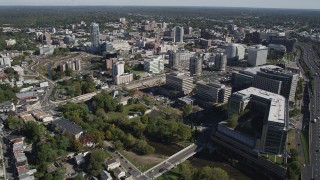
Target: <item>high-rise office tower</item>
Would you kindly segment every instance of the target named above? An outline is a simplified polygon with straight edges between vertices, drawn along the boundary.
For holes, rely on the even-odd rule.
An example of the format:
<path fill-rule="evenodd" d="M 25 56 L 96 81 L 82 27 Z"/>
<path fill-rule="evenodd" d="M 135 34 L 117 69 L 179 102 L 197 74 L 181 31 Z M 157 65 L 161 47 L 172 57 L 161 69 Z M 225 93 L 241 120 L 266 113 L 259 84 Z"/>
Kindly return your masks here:
<path fill-rule="evenodd" d="M 179 26 L 178 26 L 174 28 L 173 30 L 174 40 L 172 41 L 177 42 L 183 42 L 184 30 L 184 28 Z"/>
<path fill-rule="evenodd" d="M 178 69 L 178 64 L 179 62 L 177 56 L 175 52 L 171 50 L 168 51 L 169 59 L 169 64 L 170 68 L 175 69 L 175 70 Z"/>
<path fill-rule="evenodd" d="M 227 62 L 227 57 L 226 55 L 222 53 L 218 53 L 217 55 L 216 53 L 215 60 L 215 70 L 220 71 L 224 71 L 226 70 Z"/>
<path fill-rule="evenodd" d="M 100 45 L 100 38 L 99 25 L 96 23 L 92 23 L 91 26 L 91 38 L 92 48 L 94 49 L 98 49 Z"/>
<path fill-rule="evenodd" d="M 194 56 L 190 58 L 190 62 L 189 67 L 190 74 L 191 76 L 195 75 L 198 76 L 202 74 L 202 58 L 197 56 Z"/>
<path fill-rule="evenodd" d="M 266 64 L 268 52 L 268 48 L 265 46 L 260 45 L 257 45 L 249 47 L 248 52 L 248 64 L 251 66 L 258 66 Z"/>
<path fill-rule="evenodd" d="M 114 77 L 124 74 L 124 63 L 123 61 L 119 61 L 119 62 L 114 63 L 112 69 L 112 73 L 113 77 Z"/>
<path fill-rule="evenodd" d="M 229 99 L 228 106 L 228 115 L 239 114 L 245 110 L 245 109 L 249 109 L 252 114 L 259 115 L 262 117 L 257 124 L 260 123 L 263 125 L 261 134 L 257 138 L 256 145 L 255 149 L 264 152 L 274 154 L 282 154 L 285 149 L 288 127 L 288 105 L 287 101 L 283 96 L 252 87 L 233 93 Z"/>
<path fill-rule="evenodd" d="M 242 45 L 238 44 L 227 44 L 226 47 L 226 51 L 227 59 L 230 63 L 230 61 L 235 61 L 244 59 L 245 49 Z"/>

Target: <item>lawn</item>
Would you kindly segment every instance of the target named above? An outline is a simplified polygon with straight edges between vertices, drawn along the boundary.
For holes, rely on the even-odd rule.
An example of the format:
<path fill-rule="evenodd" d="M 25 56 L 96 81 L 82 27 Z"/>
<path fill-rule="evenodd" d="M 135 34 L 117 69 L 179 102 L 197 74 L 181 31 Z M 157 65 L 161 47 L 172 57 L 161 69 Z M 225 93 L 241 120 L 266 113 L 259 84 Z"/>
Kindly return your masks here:
<path fill-rule="evenodd" d="M 305 161 L 308 164 L 310 164 L 309 153 L 309 132 L 307 131 L 303 131 L 301 134 L 300 132 L 301 138 L 303 149 Z"/>
<path fill-rule="evenodd" d="M 164 158 L 159 157 L 155 154 L 147 155 L 143 155 L 143 156 L 135 154 L 135 153 L 123 150 L 119 152 L 129 161 L 136 167 L 141 171 L 144 172 L 149 169 L 153 167 L 164 160 L 166 159 Z"/>
<path fill-rule="evenodd" d="M 178 168 L 174 168 L 176 169 L 173 169 L 169 171 L 161 176 L 156 179 L 158 180 L 177 180 L 182 179 L 182 177 L 179 171 L 178 172 Z"/>
<path fill-rule="evenodd" d="M 270 155 L 262 154 L 260 155 L 270 160 L 271 161 L 281 165 L 283 165 L 283 158 L 279 156 L 274 155 Z"/>
<path fill-rule="evenodd" d="M 288 131 L 288 139 L 287 148 L 286 146 L 287 151 L 291 151 L 289 150 L 294 149 L 298 150 L 297 147 L 297 143 L 295 135 L 295 131 L 292 129 Z M 299 155 L 297 158 L 299 161 L 300 162 L 304 163 L 301 157 L 300 152 Z"/>
<path fill-rule="evenodd" d="M 123 107 L 123 112 L 110 112 L 108 113 L 108 117 L 111 119 L 116 119 L 123 118 L 127 117 L 130 112 L 136 112 L 131 110 L 133 109 L 133 108 L 137 106 L 141 106 L 143 104 L 130 104 L 132 105 L 127 105 Z"/>

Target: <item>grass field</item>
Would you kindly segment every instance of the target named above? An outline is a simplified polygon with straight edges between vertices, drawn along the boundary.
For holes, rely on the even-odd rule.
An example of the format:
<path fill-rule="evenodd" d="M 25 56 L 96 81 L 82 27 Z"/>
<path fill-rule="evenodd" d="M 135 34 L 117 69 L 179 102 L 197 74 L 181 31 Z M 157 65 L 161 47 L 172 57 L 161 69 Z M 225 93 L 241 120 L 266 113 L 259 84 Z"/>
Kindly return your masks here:
<path fill-rule="evenodd" d="M 141 104 L 130 104 L 132 105 L 127 105 L 123 107 L 123 112 L 110 112 L 108 113 L 108 117 L 111 119 L 116 119 L 123 118 L 127 117 L 130 112 L 134 112 L 131 110 L 136 106 L 141 106 Z"/>
<path fill-rule="evenodd" d="M 308 131 L 304 131 L 299 135 L 301 135 L 301 139 L 304 153 L 304 157 L 306 162 L 306 164 L 310 164 L 309 153 L 309 133 Z"/>
<path fill-rule="evenodd" d="M 144 172 L 149 169 L 153 167 L 164 160 L 165 158 L 159 156 L 155 154 L 147 155 L 143 155 L 143 156 L 135 154 L 135 153 L 123 150 L 119 152 L 129 161 L 141 171 Z"/>

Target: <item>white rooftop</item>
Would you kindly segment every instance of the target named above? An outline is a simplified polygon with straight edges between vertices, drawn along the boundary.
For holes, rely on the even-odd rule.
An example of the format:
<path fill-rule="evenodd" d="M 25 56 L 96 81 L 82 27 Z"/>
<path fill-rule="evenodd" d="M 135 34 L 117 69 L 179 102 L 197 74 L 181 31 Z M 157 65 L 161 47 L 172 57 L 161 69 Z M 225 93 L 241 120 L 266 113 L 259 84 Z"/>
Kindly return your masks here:
<path fill-rule="evenodd" d="M 268 121 L 270 122 L 285 123 L 286 104 L 285 99 L 283 96 L 273 93 L 267 91 L 252 87 L 246 89 L 236 92 L 236 93 L 240 95 L 247 96 L 255 95 L 265 99 L 267 99 L 271 100 L 271 104 L 268 117 Z"/>
<path fill-rule="evenodd" d="M 259 70 L 263 68 L 268 69 L 282 69 L 281 67 L 273 65 L 263 65 L 265 66 L 261 66 L 250 68 L 245 69 L 241 71 L 242 73 L 252 75 L 256 75 L 258 71 L 261 71 Z"/>

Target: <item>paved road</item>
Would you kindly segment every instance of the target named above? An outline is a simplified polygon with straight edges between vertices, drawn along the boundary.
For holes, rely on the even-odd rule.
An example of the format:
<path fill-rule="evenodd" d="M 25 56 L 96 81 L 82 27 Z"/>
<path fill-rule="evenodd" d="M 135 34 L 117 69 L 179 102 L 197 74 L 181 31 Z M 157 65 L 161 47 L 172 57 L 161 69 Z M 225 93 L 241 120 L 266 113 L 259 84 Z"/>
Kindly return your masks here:
<path fill-rule="evenodd" d="M 315 119 L 317 119 L 317 123 L 310 123 L 310 133 L 309 131 L 310 137 L 310 155 L 311 165 L 309 166 L 305 169 L 307 173 L 304 173 L 304 175 L 303 179 L 320 179 L 320 156 L 319 152 L 320 146 L 320 122 L 319 124 L 320 118 L 320 79 L 319 74 L 320 76 L 320 70 L 315 61 L 318 61 L 317 56 L 316 58 L 315 54 L 312 49 L 312 46 L 308 44 L 303 44 L 299 47 L 301 47 L 303 51 L 303 60 L 310 70 L 314 75 L 314 89 L 309 91 L 313 92 L 310 98 L 311 99 L 310 104 L 310 108 L 311 112 L 310 119 L 311 122 Z"/>
<path fill-rule="evenodd" d="M 108 148 L 108 147 L 112 147 L 112 144 L 106 141 L 103 142 L 103 143 L 106 148 L 107 146 L 106 151 L 107 149 L 110 154 L 111 152 L 112 157 L 115 159 L 119 159 L 120 161 L 121 166 L 126 172 L 130 173 L 133 177 L 139 177 L 140 180 L 149 179 L 149 178 L 143 175 L 142 172 L 129 161 L 120 153 L 117 151 L 113 151 L 109 149 Z M 136 179 L 138 178 L 134 178 Z"/>

